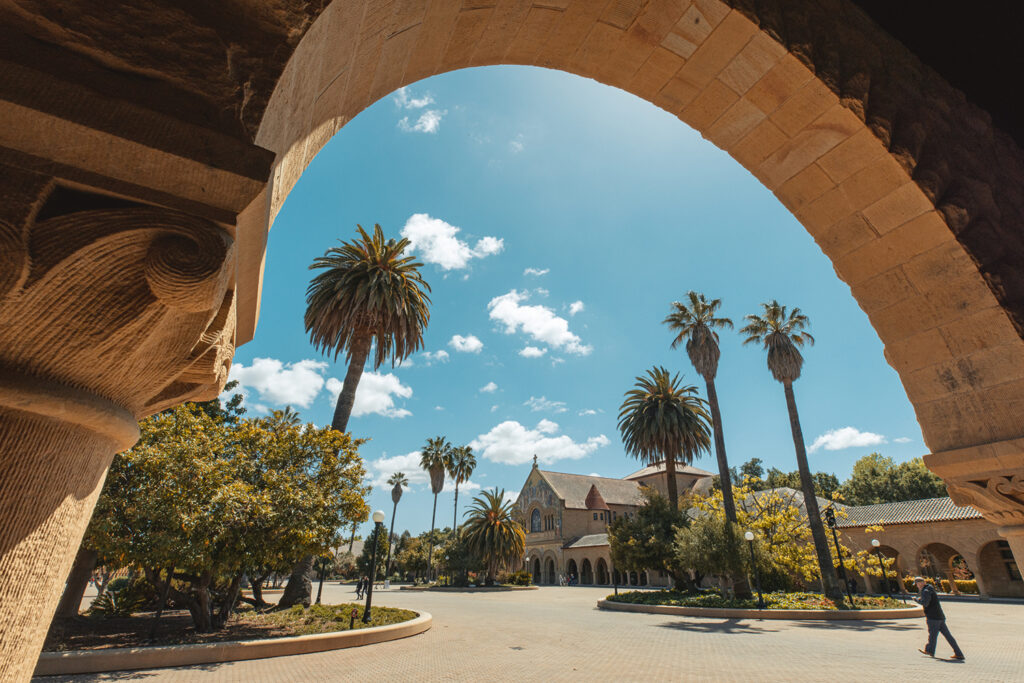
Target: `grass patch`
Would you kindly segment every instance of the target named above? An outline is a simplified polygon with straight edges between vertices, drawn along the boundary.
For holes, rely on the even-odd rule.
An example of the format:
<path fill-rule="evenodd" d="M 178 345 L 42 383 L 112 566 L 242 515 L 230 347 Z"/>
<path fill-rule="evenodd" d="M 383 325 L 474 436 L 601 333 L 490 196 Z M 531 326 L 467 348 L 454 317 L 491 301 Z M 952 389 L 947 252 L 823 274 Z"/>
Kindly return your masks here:
<path fill-rule="evenodd" d="M 757 598 L 741 599 L 723 597 L 717 590 L 697 593 L 672 590 L 660 591 L 634 591 L 607 596 L 608 601 L 635 604 L 714 608 L 757 609 Z M 766 608 L 770 610 L 792 609 L 831 610 L 850 610 L 849 603 L 846 599 L 839 605 L 820 593 L 800 592 L 786 593 L 782 592 L 764 593 Z M 886 597 L 854 596 L 855 610 L 913 608 L 914 604 L 905 604 L 898 600 Z"/>
<path fill-rule="evenodd" d="M 417 613 L 409 610 L 374 606 L 371 610 L 371 621 L 365 625 L 361 620 L 364 605 L 353 603 L 335 605 L 314 605 L 307 609 L 300 606 L 278 611 L 258 612 L 247 606 L 241 608 L 231 618 L 224 629 L 209 633 L 196 633 L 188 611 L 168 610 L 160 621 L 155 640 L 149 638 L 154 617 L 152 612 L 137 613 L 129 617 L 106 618 L 98 615 L 55 621 L 48 633 L 44 649 L 50 651 L 94 650 L 110 648 L 258 640 L 348 630 L 352 608 L 358 609 L 352 630 L 404 622 L 416 618 Z"/>

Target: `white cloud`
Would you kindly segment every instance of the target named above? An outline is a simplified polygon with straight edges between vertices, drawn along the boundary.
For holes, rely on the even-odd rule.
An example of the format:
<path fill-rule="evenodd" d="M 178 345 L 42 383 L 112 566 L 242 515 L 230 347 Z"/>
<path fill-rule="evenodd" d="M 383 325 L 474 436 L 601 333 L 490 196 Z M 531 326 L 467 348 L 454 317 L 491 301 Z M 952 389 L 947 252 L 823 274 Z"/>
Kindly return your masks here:
<path fill-rule="evenodd" d="M 558 429 L 558 424 L 543 419 L 534 429 L 530 429 L 515 421 L 506 421 L 497 425 L 485 434 L 480 435 L 469 444 L 485 458 L 492 461 L 512 465 L 527 464 L 536 454 L 539 462 L 547 464 L 566 459 L 580 459 L 599 448 L 609 445 L 609 439 L 603 434 L 590 437 L 583 442 L 577 442 L 566 435 L 555 435 Z"/>
<path fill-rule="evenodd" d="M 497 411 L 499 407 L 498 405 L 492 405 L 490 409 L 490 412 L 493 413 Z"/>
<path fill-rule="evenodd" d="M 449 345 L 458 352 L 475 353 L 479 353 L 483 347 L 483 343 L 474 335 L 463 336 L 456 334 L 449 340 Z"/>
<path fill-rule="evenodd" d="M 550 401 L 543 396 L 538 398 L 531 396 L 523 405 L 530 407 L 531 411 L 535 412 L 546 411 L 550 411 L 556 413 L 566 412 L 566 403 L 559 401 Z"/>
<path fill-rule="evenodd" d="M 546 297 L 550 295 L 550 291 L 542 287 L 540 287 L 536 289 L 535 288 L 534 293 L 542 297 Z"/>
<path fill-rule="evenodd" d="M 569 304 L 569 313 L 571 317 L 583 311 L 585 307 L 582 301 L 578 300 Z"/>
<path fill-rule="evenodd" d="M 518 352 L 518 355 L 528 358 L 539 358 L 547 353 L 547 349 L 530 346 L 528 345 Z"/>
<path fill-rule="evenodd" d="M 433 97 L 428 94 L 418 98 L 410 94 L 407 87 L 404 87 L 395 92 L 394 101 L 399 108 L 410 109 L 419 109 L 434 103 Z"/>
<path fill-rule="evenodd" d="M 424 262 L 440 266 L 443 270 L 453 270 L 466 268 L 470 260 L 500 253 L 504 247 L 503 240 L 492 236 L 482 237 L 474 247 L 456 237 L 461 229 L 446 222 L 423 213 L 411 215 L 401 232 L 402 237 L 409 239 L 412 250 L 417 252 Z"/>
<path fill-rule="evenodd" d="M 444 411 L 445 409 L 443 406 L 437 405 L 434 407 L 435 411 Z"/>
<path fill-rule="evenodd" d="M 504 492 L 503 503 L 508 504 L 514 504 L 518 501 L 519 491 L 515 490 L 507 490 Z"/>
<path fill-rule="evenodd" d="M 516 154 L 521 153 L 524 149 L 525 146 L 524 141 L 524 134 L 518 134 L 515 138 L 509 141 L 509 148 L 511 153 Z"/>
<path fill-rule="evenodd" d="M 238 380 L 239 388 L 235 391 L 248 397 L 251 389 L 258 392 L 260 400 L 275 405 L 289 405 L 308 408 L 326 383 L 321 372 L 328 366 L 325 362 L 308 359 L 292 363 L 284 363 L 278 359 L 268 358 L 255 358 L 250 366 L 239 363 L 232 364 L 228 380 Z M 266 407 L 256 403 L 246 405 L 257 412 L 265 412 Z"/>
<path fill-rule="evenodd" d="M 585 409 L 578 412 L 579 417 L 580 416 L 587 416 L 596 415 L 598 411 L 597 411 L 593 409 Z"/>
<path fill-rule="evenodd" d="M 414 392 L 410 387 L 403 385 L 396 375 L 368 371 L 363 373 L 358 386 L 352 412 L 353 417 L 375 414 L 391 418 L 402 418 L 411 415 L 410 411 L 395 406 L 395 398 L 410 398 Z M 329 378 L 326 387 L 335 402 L 343 386 L 343 382 L 335 378 Z"/>
<path fill-rule="evenodd" d="M 899 437 L 894 439 L 893 438 L 893 442 L 898 443 L 909 443 L 913 440 L 907 437 Z"/>
<path fill-rule="evenodd" d="M 429 490 L 429 476 L 428 472 L 420 468 L 421 453 L 417 450 L 408 454 L 388 457 L 385 453 L 381 458 L 366 461 L 373 486 L 390 491 L 387 480 L 392 474 L 399 471 L 405 474 L 411 485 L 415 486 L 420 485 Z M 482 487 L 471 481 L 461 482 L 459 488 L 460 492 L 478 490 Z M 454 482 L 446 476 L 443 492 L 454 492 Z"/>
<path fill-rule="evenodd" d="M 415 123 L 410 123 L 410 118 L 406 116 L 399 120 L 397 125 L 399 129 L 405 132 L 417 132 L 435 134 L 439 129 L 440 123 L 443 117 L 447 114 L 447 110 L 441 110 L 431 109 L 422 113 L 418 118 Z"/>
<path fill-rule="evenodd" d="M 545 275 L 551 271 L 548 268 L 542 269 L 532 267 L 528 267 L 524 270 L 523 275 L 528 276 L 532 276 L 539 277 Z"/>
<path fill-rule="evenodd" d="M 867 432 L 863 432 L 850 426 L 829 431 L 817 437 L 808 450 L 812 453 L 822 448 L 831 451 L 855 447 L 863 447 L 879 445 L 887 442 L 883 435 Z"/>
<path fill-rule="evenodd" d="M 434 352 L 423 352 L 421 356 L 428 367 L 436 363 L 444 363 L 448 361 L 450 356 L 448 352 L 442 349 Z"/>
<path fill-rule="evenodd" d="M 588 355 L 592 350 L 591 346 L 582 344 L 578 336 L 569 331 L 568 321 L 558 316 L 548 307 L 536 305 L 522 305 L 529 297 L 528 293 L 521 293 L 514 289 L 506 294 L 493 298 L 488 305 L 489 315 L 491 319 L 503 324 L 505 333 L 512 334 L 520 330 L 535 340 L 577 355 Z"/>
<path fill-rule="evenodd" d="M 487 393 L 494 393 L 498 388 L 498 386 L 495 382 L 491 381 L 479 389 L 480 392 Z"/>

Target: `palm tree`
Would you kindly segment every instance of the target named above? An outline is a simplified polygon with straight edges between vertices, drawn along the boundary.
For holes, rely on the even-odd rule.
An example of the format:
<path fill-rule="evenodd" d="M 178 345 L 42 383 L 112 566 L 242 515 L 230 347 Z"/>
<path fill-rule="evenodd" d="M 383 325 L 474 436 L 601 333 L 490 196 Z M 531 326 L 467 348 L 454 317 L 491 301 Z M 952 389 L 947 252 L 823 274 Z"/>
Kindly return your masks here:
<path fill-rule="evenodd" d="M 762 304 L 763 313 L 744 316 L 747 323 L 739 332 L 746 337 L 743 344 L 760 343 L 767 351 L 767 365 L 775 380 L 783 384 L 791 426 L 806 511 L 826 595 L 834 600 L 842 601 L 843 597 L 832 561 L 810 472 L 792 385 L 801 375 L 803 358 L 798 349 L 806 343 L 813 345 L 814 337 L 804 329 L 809 326 L 809 320 L 797 307 L 788 313 L 786 307 L 773 300 Z"/>
<path fill-rule="evenodd" d="M 287 427 L 298 426 L 302 423 L 299 414 L 288 405 L 282 410 L 273 410 L 269 418 L 273 426 L 278 427 Z"/>
<path fill-rule="evenodd" d="M 705 409 L 705 402 L 696 395 L 697 387 L 680 385 L 679 374 L 672 378 L 664 367 L 655 367 L 647 371 L 647 377 L 636 377 L 636 388 L 627 392 L 620 410 L 618 426 L 627 452 L 647 465 L 653 465 L 665 459 L 668 498 L 674 510 L 678 507 L 678 495 L 675 465 L 676 461 L 689 465 L 696 455 L 710 448 L 709 416 Z"/>
<path fill-rule="evenodd" d="M 685 340 L 687 353 L 695 369 L 705 380 L 714 438 L 715 450 L 718 463 L 725 514 L 730 521 L 736 522 L 736 513 L 726 452 L 720 411 L 715 384 L 720 354 L 716 329 L 732 328 L 733 324 L 730 318 L 719 318 L 715 315 L 721 304 L 720 298 L 708 301 L 704 295 L 691 291 L 687 292 L 688 304 L 677 301 L 672 303 L 673 310 L 662 322 L 677 334 L 671 345 L 674 350 Z"/>
<path fill-rule="evenodd" d="M 484 562 L 487 570 L 486 584 L 492 584 L 499 567 L 517 560 L 523 556 L 525 549 L 525 533 L 523 527 L 514 517 L 512 502 L 505 500 L 505 491 L 495 489 L 491 491 L 484 491 L 474 499 L 468 513 L 468 518 L 463 530 L 464 537 L 470 550 L 480 557 Z"/>
<path fill-rule="evenodd" d="M 309 270 L 323 269 L 308 285 L 306 299 L 305 327 L 315 348 L 326 355 L 333 351 L 335 359 L 345 349 L 348 369 L 332 420 L 332 428 L 346 432 L 358 385 L 372 345 L 377 344 L 372 367 L 377 370 L 390 356 L 392 363 L 403 360 L 423 346 L 423 334 L 429 322 L 429 286 L 417 271 L 421 264 L 412 257 L 403 256 L 409 240 L 385 240 L 381 226 L 375 225 L 372 237 L 357 224 L 358 239 L 330 249 L 321 257 L 315 259 Z"/>
<path fill-rule="evenodd" d="M 453 525 L 453 530 L 458 531 L 457 513 L 458 507 L 458 495 L 459 485 L 469 479 L 475 469 L 477 463 L 471 447 L 467 445 L 456 447 L 452 449 L 447 468 L 448 475 L 455 482 L 455 509 Z"/>
<path fill-rule="evenodd" d="M 391 496 L 393 501 L 393 513 L 389 533 L 388 554 L 385 566 L 385 577 L 390 576 L 391 570 L 391 558 L 393 531 L 397 509 L 397 505 L 401 498 L 403 491 L 403 487 L 408 487 L 409 482 L 405 474 L 401 472 L 394 472 L 387 481 L 387 484 L 392 486 Z"/>
<path fill-rule="evenodd" d="M 444 436 L 439 436 L 435 438 L 428 438 L 426 445 L 421 450 L 420 466 L 429 473 L 431 482 L 431 489 L 434 496 L 431 530 L 431 541 L 428 551 L 428 575 L 432 569 L 433 533 L 435 527 L 436 515 L 437 495 L 442 491 L 446 472 L 451 455 L 452 448 Z"/>

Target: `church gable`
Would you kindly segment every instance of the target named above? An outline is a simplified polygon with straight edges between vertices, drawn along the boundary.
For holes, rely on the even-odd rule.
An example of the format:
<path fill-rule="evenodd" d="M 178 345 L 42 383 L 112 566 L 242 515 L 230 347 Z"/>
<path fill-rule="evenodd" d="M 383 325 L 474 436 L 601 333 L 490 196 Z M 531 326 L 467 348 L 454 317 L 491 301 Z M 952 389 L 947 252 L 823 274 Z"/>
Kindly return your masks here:
<path fill-rule="evenodd" d="M 524 510 L 534 505 L 551 508 L 557 506 L 562 502 L 548 483 L 536 468 L 534 469 L 529 476 L 520 493 L 519 498 Z"/>

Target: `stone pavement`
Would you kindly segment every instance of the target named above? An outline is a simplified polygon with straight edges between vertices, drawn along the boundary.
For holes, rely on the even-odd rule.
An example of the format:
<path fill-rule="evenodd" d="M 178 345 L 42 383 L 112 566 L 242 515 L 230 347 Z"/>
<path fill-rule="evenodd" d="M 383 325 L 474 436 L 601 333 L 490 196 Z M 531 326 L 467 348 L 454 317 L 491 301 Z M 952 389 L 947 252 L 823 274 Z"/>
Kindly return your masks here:
<path fill-rule="evenodd" d="M 374 591 L 375 604 L 430 611 L 434 618 L 433 628 L 425 634 L 389 643 L 316 654 L 183 668 L 43 680 L 107 681 L 111 680 L 180 681 L 308 682 L 319 681 L 538 681 L 879 681 L 1024 681 L 1024 605 L 944 603 L 950 628 L 968 657 L 964 664 L 930 659 L 916 652 L 927 639 L 923 619 L 870 622 L 803 622 L 689 618 L 599 611 L 594 605 L 609 589 L 544 587 L 539 590 L 481 594 Z M 324 586 L 325 602 L 344 602 L 354 597 L 351 587 L 332 586 Z M 939 655 L 951 654 L 940 638 Z"/>

